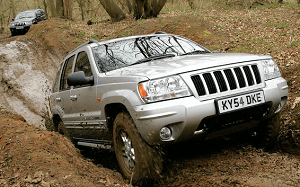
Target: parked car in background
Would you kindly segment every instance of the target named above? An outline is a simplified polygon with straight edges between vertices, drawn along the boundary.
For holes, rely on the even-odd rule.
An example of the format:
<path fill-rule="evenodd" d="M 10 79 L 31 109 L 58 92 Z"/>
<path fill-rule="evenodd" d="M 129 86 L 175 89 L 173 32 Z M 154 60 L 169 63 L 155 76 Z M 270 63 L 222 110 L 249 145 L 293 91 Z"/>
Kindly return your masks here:
<path fill-rule="evenodd" d="M 189 140 L 197 141 L 211 139 L 250 130 L 262 135 L 262 141 L 269 145 L 276 143 L 280 127 L 279 113 L 287 101 L 288 95 L 288 86 L 286 80 L 282 78 L 278 67 L 271 56 L 266 55 L 218 53 L 210 51 L 198 44 L 186 38 L 176 35 L 159 32 L 153 34 L 127 37 L 100 42 L 93 40 L 78 47 L 65 56 L 56 75 L 50 98 L 50 106 L 55 130 L 71 139 L 77 145 L 114 150 L 119 164 L 121 173 L 135 185 L 147 184 L 160 174 L 163 169 L 163 156 L 162 147 Z"/>
<path fill-rule="evenodd" d="M 26 10 L 21 12 L 13 19 L 11 20 L 14 21 L 10 23 L 10 28 L 11 34 L 12 36 L 17 35 L 15 34 L 27 33 L 31 25 L 40 23 L 41 21 L 46 20 L 46 15 L 44 10 L 42 9 L 34 9 L 30 10 Z"/>

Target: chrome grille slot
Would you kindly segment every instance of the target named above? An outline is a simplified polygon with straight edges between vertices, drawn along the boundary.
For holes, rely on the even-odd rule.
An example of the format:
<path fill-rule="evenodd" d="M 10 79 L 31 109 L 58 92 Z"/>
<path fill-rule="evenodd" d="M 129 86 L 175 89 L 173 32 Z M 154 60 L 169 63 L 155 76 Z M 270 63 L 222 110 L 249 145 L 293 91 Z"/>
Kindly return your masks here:
<path fill-rule="evenodd" d="M 239 67 L 229 68 L 221 70 L 213 71 L 200 74 L 191 76 L 192 81 L 194 84 L 196 89 L 199 96 L 201 96 L 223 92 L 231 90 L 234 90 L 238 88 L 243 88 L 253 86 L 262 83 L 259 70 L 256 64 L 254 65 L 248 65 Z"/>

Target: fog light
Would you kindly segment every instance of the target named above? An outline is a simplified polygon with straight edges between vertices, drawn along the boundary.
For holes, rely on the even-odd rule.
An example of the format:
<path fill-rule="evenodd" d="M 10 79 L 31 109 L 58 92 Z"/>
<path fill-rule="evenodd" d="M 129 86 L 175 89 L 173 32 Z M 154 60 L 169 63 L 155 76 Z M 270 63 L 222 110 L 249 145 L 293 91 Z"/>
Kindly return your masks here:
<path fill-rule="evenodd" d="M 163 140 L 167 140 L 172 136 L 172 132 L 170 128 L 168 127 L 163 127 L 162 129 L 161 127 L 160 134 L 160 138 Z"/>

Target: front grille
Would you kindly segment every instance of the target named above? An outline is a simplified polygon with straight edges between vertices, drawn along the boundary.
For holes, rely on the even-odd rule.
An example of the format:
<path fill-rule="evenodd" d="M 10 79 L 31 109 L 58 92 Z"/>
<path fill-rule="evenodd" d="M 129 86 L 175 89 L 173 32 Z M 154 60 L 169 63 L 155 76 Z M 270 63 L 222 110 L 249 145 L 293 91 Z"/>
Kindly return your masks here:
<path fill-rule="evenodd" d="M 27 24 L 20 22 L 19 23 L 15 23 L 15 26 L 25 26 Z"/>
<path fill-rule="evenodd" d="M 215 71 L 194 75 L 191 78 L 194 84 L 196 89 L 199 96 L 201 96 L 223 92 L 240 88 L 248 87 L 256 85 L 262 83 L 259 70 L 256 64 L 254 65 L 249 65 L 238 67 L 231 68 Z"/>

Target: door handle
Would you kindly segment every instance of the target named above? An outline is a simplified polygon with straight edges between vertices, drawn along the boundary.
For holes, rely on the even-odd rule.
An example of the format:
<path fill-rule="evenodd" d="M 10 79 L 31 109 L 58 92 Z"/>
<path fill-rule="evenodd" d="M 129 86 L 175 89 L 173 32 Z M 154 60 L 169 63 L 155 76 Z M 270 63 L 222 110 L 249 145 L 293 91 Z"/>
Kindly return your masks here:
<path fill-rule="evenodd" d="M 77 95 L 71 95 L 70 97 L 72 101 L 78 100 L 77 99 Z"/>
<path fill-rule="evenodd" d="M 58 102 L 61 102 L 61 98 L 56 98 L 54 99 Z"/>

